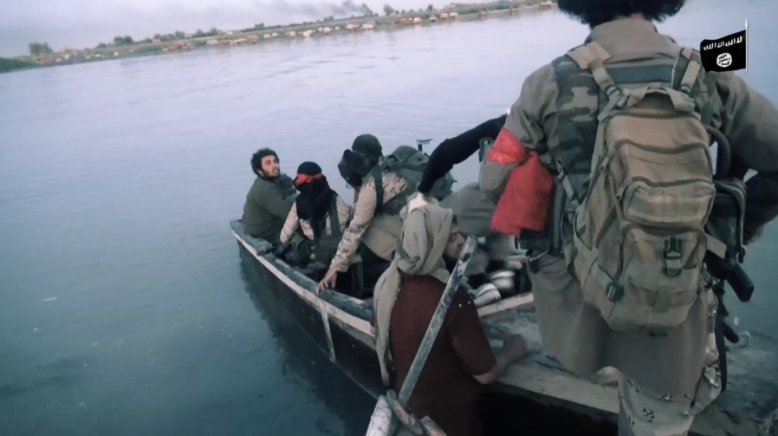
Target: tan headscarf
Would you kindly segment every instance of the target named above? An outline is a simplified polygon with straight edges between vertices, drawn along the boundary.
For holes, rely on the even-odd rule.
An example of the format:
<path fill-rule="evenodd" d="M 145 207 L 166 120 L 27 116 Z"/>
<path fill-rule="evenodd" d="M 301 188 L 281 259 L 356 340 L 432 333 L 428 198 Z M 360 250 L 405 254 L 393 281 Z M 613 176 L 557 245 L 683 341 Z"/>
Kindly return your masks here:
<path fill-rule="evenodd" d="M 449 238 L 454 216 L 454 211 L 430 204 L 412 209 L 405 219 L 394 260 L 377 281 L 374 291 L 374 304 L 376 348 L 384 384 L 388 386 L 389 380 L 386 364 L 391 313 L 400 290 L 400 271 L 410 275 L 431 276 L 444 283 L 448 282 L 450 274 L 445 267 L 443 256 Z"/>

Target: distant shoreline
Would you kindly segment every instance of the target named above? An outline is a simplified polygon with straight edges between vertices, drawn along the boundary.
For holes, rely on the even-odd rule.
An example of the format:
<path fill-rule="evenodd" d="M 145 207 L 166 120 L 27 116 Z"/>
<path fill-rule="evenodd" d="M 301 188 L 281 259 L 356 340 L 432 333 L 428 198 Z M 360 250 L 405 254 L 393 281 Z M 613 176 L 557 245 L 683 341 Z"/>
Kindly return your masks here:
<path fill-rule="evenodd" d="M 9 59 L 0 59 L 0 73 L 104 61 L 128 58 L 134 58 L 201 49 L 229 46 L 266 44 L 277 40 L 304 40 L 314 38 L 323 38 L 333 35 L 345 33 L 360 33 L 391 29 L 483 20 L 490 18 L 522 14 L 531 11 L 551 9 L 556 7 L 556 1 L 525 0 L 518 2 L 501 1 L 481 4 L 451 5 L 441 10 L 408 13 L 377 17 L 366 17 L 342 19 L 305 24 L 293 24 L 246 31 L 221 32 L 215 36 L 195 37 L 191 35 L 183 39 L 164 41 L 156 40 L 150 43 L 136 43 L 124 46 L 77 50 L 67 50 L 46 55 L 34 56 L 20 56 Z M 8 64 L 9 69 L 1 68 Z"/>

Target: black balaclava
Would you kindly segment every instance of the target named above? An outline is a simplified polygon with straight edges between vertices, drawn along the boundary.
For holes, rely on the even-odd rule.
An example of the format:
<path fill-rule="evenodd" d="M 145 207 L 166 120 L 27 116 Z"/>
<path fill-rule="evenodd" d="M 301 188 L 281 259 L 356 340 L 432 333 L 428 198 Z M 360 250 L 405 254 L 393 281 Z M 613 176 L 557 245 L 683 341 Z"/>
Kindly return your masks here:
<path fill-rule="evenodd" d="M 354 188 L 357 188 L 361 186 L 364 178 L 368 175 L 372 166 L 367 156 L 349 150 L 345 150 L 341 160 L 338 165 L 339 172 L 345 181 Z"/>
<path fill-rule="evenodd" d="M 327 180 L 318 164 L 311 162 L 304 162 L 299 166 L 294 184 L 297 189 L 300 193 L 295 200 L 298 217 L 303 220 L 309 221 L 313 230 L 315 238 L 318 239 L 326 224 L 326 217 L 330 210 L 332 200 L 336 194 L 329 186 Z"/>

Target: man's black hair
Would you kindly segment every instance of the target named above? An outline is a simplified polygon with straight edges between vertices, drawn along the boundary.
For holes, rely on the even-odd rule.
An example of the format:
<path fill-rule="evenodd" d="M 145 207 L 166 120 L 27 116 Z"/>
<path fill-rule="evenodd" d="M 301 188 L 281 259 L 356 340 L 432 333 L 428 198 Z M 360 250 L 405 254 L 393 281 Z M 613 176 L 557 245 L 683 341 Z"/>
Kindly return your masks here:
<path fill-rule="evenodd" d="M 585 24 L 593 27 L 611 21 L 619 17 L 626 17 L 640 12 L 649 20 L 661 22 L 665 19 L 678 13 L 684 5 L 686 0 L 558 0 L 557 4 L 560 10 Z"/>
<path fill-rule="evenodd" d="M 269 148 L 263 148 L 254 153 L 251 160 L 252 173 L 257 174 L 262 168 L 262 159 L 268 156 L 273 156 L 280 161 L 275 151 Z"/>

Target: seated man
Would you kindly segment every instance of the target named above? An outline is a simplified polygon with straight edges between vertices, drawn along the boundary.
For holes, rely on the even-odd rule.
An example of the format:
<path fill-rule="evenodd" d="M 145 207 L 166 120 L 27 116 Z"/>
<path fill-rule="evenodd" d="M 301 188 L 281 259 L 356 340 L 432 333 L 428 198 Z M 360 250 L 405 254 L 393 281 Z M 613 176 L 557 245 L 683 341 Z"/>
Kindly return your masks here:
<path fill-rule="evenodd" d="M 356 190 L 353 218 L 345 231 L 336 253 L 325 276 L 316 288 L 316 293 L 327 287 L 333 288 L 336 284 L 337 274 L 346 272 L 357 252 L 375 260 L 382 270 L 391 260 L 403 222 L 398 214 L 415 188 L 408 188 L 412 184 L 401 172 L 378 167 L 382 153 L 381 144 L 375 136 L 366 134 L 356 137 L 351 150 L 346 150 L 338 167 L 347 183 Z"/>
<path fill-rule="evenodd" d="M 319 165 L 313 162 L 304 162 L 299 166 L 294 184 L 300 193 L 296 198 L 281 232 L 280 240 L 282 244 L 292 241 L 297 230 L 301 229 L 305 237 L 315 244 L 305 244 L 307 250 L 300 250 L 300 262 L 306 264 L 310 261 L 317 265 L 328 267 L 334 256 L 342 235 L 351 219 L 352 213 L 352 208 L 344 202 L 330 186 Z"/>
<path fill-rule="evenodd" d="M 252 170 L 257 176 L 247 195 L 244 206 L 243 221 L 245 231 L 251 236 L 263 239 L 273 244 L 278 244 L 281 230 L 297 195 L 291 178 L 280 172 L 279 162 L 276 152 L 270 149 L 265 148 L 258 151 L 252 156 L 251 163 Z"/>
<path fill-rule="evenodd" d="M 397 376 L 394 388 L 399 393 L 406 378 L 450 277 L 446 264 L 454 265 L 464 242 L 457 228 L 453 211 L 429 204 L 416 207 L 409 205 L 410 211 L 405 220 L 397 252 L 393 262 L 378 281 L 374 296 L 374 316 L 376 347 L 384 383 L 388 385 L 387 351 L 391 352 Z M 429 415 L 448 436 L 477 436 L 483 434 L 479 411 L 484 386 L 498 379 L 509 365 L 523 358 L 528 350 L 526 341 L 519 335 L 507 339 L 496 356 L 492 351 L 473 302 L 464 288 L 460 288 L 455 294 L 408 402 L 409 409 L 418 419 Z"/>

